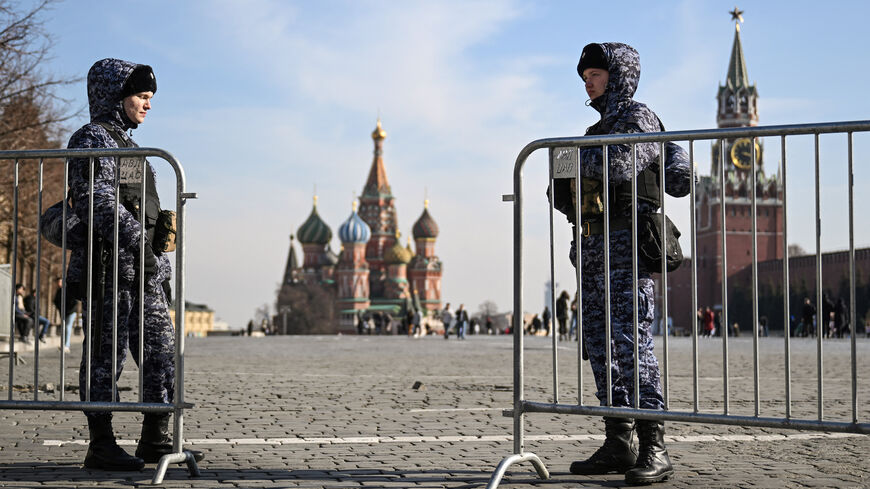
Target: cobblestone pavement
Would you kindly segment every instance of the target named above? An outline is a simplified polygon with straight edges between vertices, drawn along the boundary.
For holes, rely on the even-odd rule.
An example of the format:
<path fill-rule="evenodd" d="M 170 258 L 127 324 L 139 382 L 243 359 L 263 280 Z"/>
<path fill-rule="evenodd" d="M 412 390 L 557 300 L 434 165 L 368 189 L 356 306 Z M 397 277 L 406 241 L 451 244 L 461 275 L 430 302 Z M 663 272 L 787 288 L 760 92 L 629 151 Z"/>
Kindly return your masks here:
<path fill-rule="evenodd" d="M 483 488 L 497 464 L 512 452 L 512 422 L 500 412 L 512 404 L 512 340 L 506 336 L 471 336 L 465 341 L 436 338 L 322 336 L 318 337 L 220 337 L 187 339 L 186 400 L 196 405 L 185 413 L 185 444 L 206 453 L 199 478 L 190 478 L 182 465 L 169 468 L 163 488 L 210 487 L 372 487 Z M 870 487 L 870 436 L 850 435 L 705 424 L 667 423 L 667 442 L 676 470 L 675 478 L 654 488 Z M 0 410 L 0 487 L 132 487 L 150 484 L 154 466 L 132 474 L 82 470 L 87 437 L 81 412 Z M 529 463 L 512 466 L 500 487 L 622 487 L 622 476 L 573 476 L 566 470 L 571 461 L 590 455 L 601 442 L 601 420 L 592 417 L 531 414 L 526 416 L 526 450 L 538 454 L 551 472 L 551 480 L 538 480 Z M 850 341 L 829 339 L 824 346 L 825 385 L 822 405 L 825 419 L 851 421 Z M 798 338 L 791 341 L 793 416 L 814 419 L 818 416 L 816 341 Z M 760 415 L 767 417 L 785 416 L 784 339 L 760 338 Z M 752 338 L 729 338 L 729 404 L 731 414 L 754 414 Z M 721 413 L 723 406 L 723 347 L 721 338 L 699 340 L 699 411 Z M 668 385 L 671 410 L 692 410 L 692 339 L 670 337 Z M 526 361 L 526 399 L 550 402 L 553 392 L 549 338 L 527 338 Z M 577 402 L 577 354 L 572 342 L 558 345 L 561 402 Z M 870 420 L 870 340 L 858 339 L 858 419 L 865 424 Z M 15 368 L 13 399 L 33 399 L 28 389 L 34 379 L 32 352 L 23 354 L 28 363 Z M 116 413 L 117 436 L 133 451 L 141 414 Z M 40 356 L 40 382 L 59 382 L 58 351 L 45 349 Z M 121 378 L 122 400 L 135 401 L 138 373 L 131 361 Z M 66 368 L 66 384 L 76 383 L 80 347 L 74 347 Z M 0 398 L 8 399 L 8 360 L 0 360 Z M 584 367 L 584 403 L 593 403 L 590 369 Z M 39 399 L 57 399 L 57 393 L 42 393 Z M 656 340 L 661 359 L 661 337 Z"/>

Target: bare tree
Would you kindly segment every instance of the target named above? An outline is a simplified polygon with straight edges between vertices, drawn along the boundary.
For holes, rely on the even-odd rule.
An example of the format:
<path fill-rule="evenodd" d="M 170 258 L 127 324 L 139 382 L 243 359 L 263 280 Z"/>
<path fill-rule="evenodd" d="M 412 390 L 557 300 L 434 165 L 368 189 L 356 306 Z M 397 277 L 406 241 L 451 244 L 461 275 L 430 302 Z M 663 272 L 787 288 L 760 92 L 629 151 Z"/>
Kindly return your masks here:
<path fill-rule="evenodd" d="M 57 95 L 57 88 L 78 82 L 81 78 L 62 78 L 49 73 L 47 69 L 54 41 L 45 26 L 46 16 L 54 0 L 43 0 L 24 8 L 9 0 L 0 0 L 0 150 L 51 149 L 61 147 L 61 137 L 66 130 L 64 123 L 77 115 L 78 111 L 69 111 L 70 103 Z M 35 287 L 37 272 L 41 277 L 41 295 L 47 310 L 50 288 L 54 283 L 54 277 L 62 274 L 60 249 L 42 242 L 40 264 L 36 257 L 39 240 L 36 230 L 41 190 L 43 209 L 61 199 L 63 191 L 63 163 L 57 160 L 21 160 L 17 161 L 0 160 L 0 263 L 10 263 L 14 238 L 18 257 L 16 281 Z M 13 229 L 13 213 L 17 209 L 17 230 Z M 16 180 L 18 193 L 17 202 L 14 197 Z"/>
<path fill-rule="evenodd" d="M 793 243 L 788 246 L 788 253 L 789 257 L 803 256 L 808 254 L 800 244 Z"/>
<path fill-rule="evenodd" d="M 488 299 L 479 305 L 479 313 L 482 317 L 489 316 L 495 316 L 498 312 L 498 308 L 495 302 Z"/>
<path fill-rule="evenodd" d="M 59 105 L 67 108 L 71 103 L 57 94 L 57 88 L 78 82 L 80 78 L 64 78 L 50 74 L 46 68 L 51 59 L 50 55 L 54 40 L 45 26 L 45 16 L 55 0 L 42 0 L 28 9 L 22 9 L 9 0 L 0 0 L 0 112 L 17 111 L 23 104 L 33 108 L 35 117 L 6 117 L 0 127 L 0 149 L 22 149 L 33 148 L 28 130 L 39 128 L 51 140 L 58 141 L 64 129 L 63 123 L 76 116 L 79 112 L 59 109 Z"/>

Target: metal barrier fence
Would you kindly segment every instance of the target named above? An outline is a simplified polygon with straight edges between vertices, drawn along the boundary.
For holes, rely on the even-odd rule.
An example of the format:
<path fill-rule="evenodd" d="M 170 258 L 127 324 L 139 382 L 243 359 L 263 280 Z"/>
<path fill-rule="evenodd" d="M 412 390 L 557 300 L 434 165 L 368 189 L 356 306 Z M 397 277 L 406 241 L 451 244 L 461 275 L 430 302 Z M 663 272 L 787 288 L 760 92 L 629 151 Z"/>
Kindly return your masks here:
<path fill-rule="evenodd" d="M 145 370 L 140 364 L 137 402 L 103 402 L 91 401 L 91 369 L 94 349 L 87 347 L 93 344 L 91 315 L 96 306 L 84 308 L 85 347 L 87 352 L 85 401 L 65 400 L 65 353 L 61 348 L 58 384 L 58 400 L 40 400 L 39 395 L 40 375 L 39 364 L 40 356 L 39 341 L 34 341 L 33 384 L 33 400 L 13 399 L 13 384 L 15 376 L 15 290 L 6 300 L 11 301 L 12 309 L 9 319 L 9 354 L 8 398 L 0 401 L 0 409 L 21 410 L 41 410 L 162 413 L 173 413 L 173 453 L 163 456 L 158 463 L 151 483 L 158 484 L 162 482 L 169 464 L 185 462 L 191 475 L 199 476 L 198 466 L 191 452 L 182 449 L 183 423 L 183 410 L 193 406 L 184 400 L 185 278 L 185 204 L 188 199 L 195 199 L 197 194 L 186 192 L 184 170 L 178 161 L 168 152 L 154 148 L 120 148 L 116 149 L 87 149 L 0 151 L 0 160 L 13 162 L 11 263 L 13 284 L 18 276 L 20 231 L 19 226 L 20 172 L 22 165 L 37 165 L 36 220 L 36 308 L 34 316 L 39 318 L 40 268 L 42 256 L 42 236 L 38 217 L 43 214 L 43 176 L 46 160 L 63 160 L 63 203 L 68 202 L 70 158 L 86 158 L 90 162 L 88 211 L 87 228 L 87 256 L 93 256 L 94 244 L 94 183 L 95 161 L 103 157 L 131 158 L 132 165 L 128 170 L 137 172 L 142 191 L 140 201 L 144 213 L 147 196 L 145 192 L 146 156 L 164 159 L 174 169 L 176 180 L 176 245 L 174 271 L 175 311 L 175 386 L 173 403 L 142 402 Z M 120 168 L 120 163 L 116 168 L 114 191 L 114 222 L 113 257 L 111 264 L 113 300 L 112 347 L 112 378 L 118 379 L 118 330 L 117 326 L 118 310 L 118 223 Z M 138 358 L 144 359 L 144 326 L 143 301 L 145 282 L 144 274 L 138 274 L 139 335 Z M 94 305 L 92 267 L 86 266 L 87 290 L 84 304 Z M 62 269 L 65 277 L 67 267 L 67 225 L 62 230 Z M 145 239 L 139 239 L 138 269 L 143 270 L 145 262 Z M 66 310 L 67 284 L 64 277 L 61 303 Z M 117 380 L 112 381 L 112 398 L 117 400 Z M 69 205 L 63 205 L 63 223 L 67 222 Z M 145 236 L 144 219 L 140 219 L 140 236 Z M 61 327 L 62 341 L 66 340 L 66 327 Z M 65 319 L 68 311 L 62 310 L 61 318 Z M 35 329 L 39 327 L 38 321 L 34 320 Z"/>
<path fill-rule="evenodd" d="M 503 196 L 504 201 L 513 202 L 514 236 L 514 310 L 512 319 L 514 392 L 513 408 L 503 413 L 513 419 L 514 442 L 513 454 L 505 458 L 493 473 L 486 488 L 496 489 L 510 465 L 530 461 L 541 479 L 549 479 L 549 472 L 538 456 L 524 450 L 524 417 L 527 413 L 573 414 L 669 421 L 870 434 L 870 423 L 858 420 L 856 341 L 856 273 L 854 240 L 853 133 L 870 132 L 870 121 L 755 127 L 542 139 L 531 142 L 519 153 L 514 168 L 513 193 Z M 579 178 L 578 149 L 600 146 L 603 157 L 603 202 L 609 202 L 608 145 L 628 145 L 634 170 L 637 175 L 637 145 L 641 143 L 659 143 L 660 214 L 665 215 L 665 144 L 669 142 L 688 142 L 689 162 L 694 162 L 695 143 L 699 141 L 718 141 L 719 196 L 720 200 L 722 297 L 725 319 L 722 324 L 727 325 L 728 272 L 726 251 L 725 142 L 742 138 L 758 138 L 779 136 L 781 143 L 781 169 L 783 212 L 784 355 L 785 387 L 785 418 L 760 417 L 757 228 L 756 186 L 750 186 L 752 213 L 752 280 L 754 416 L 730 414 L 728 371 L 728 333 L 722 332 L 724 393 L 722 414 L 699 412 L 698 334 L 693 320 L 692 335 L 693 410 L 689 411 L 672 410 L 669 406 L 668 377 L 667 273 L 661 275 L 662 311 L 664 322 L 662 375 L 664 410 L 639 409 L 638 349 L 634 341 L 634 406 L 630 408 L 612 406 L 611 351 L 606 352 L 607 401 L 603 407 L 583 404 L 583 379 L 581 354 L 583 350 L 582 291 L 582 266 L 576 266 L 578 348 L 577 403 L 559 403 L 558 361 L 555 328 L 552 337 L 553 402 L 527 401 L 524 396 L 523 251 L 523 168 L 529 156 L 539 149 L 549 149 L 549 185 L 553 189 L 555 174 L 560 173 L 562 178 Z M 787 163 L 786 138 L 794 136 L 814 136 L 815 181 L 816 305 L 820 316 L 822 311 L 822 284 L 819 135 L 843 134 L 847 143 L 848 185 L 849 269 L 851 343 L 851 423 L 825 419 L 823 407 L 824 391 L 822 334 L 817 335 L 817 383 L 818 403 L 816 419 L 799 419 L 792 412 L 789 312 L 789 288 L 787 208 Z M 638 337 L 637 177 L 632 175 L 632 273 L 634 339 Z M 693 164 L 689 197 L 691 206 L 692 314 L 698 309 L 696 221 L 696 169 Z M 553 203 L 552 192 L 549 205 L 551 310 L 555 313 Z M 605 273 L 605 338 L 611 338 L 610 273 Z M 758 165 L 755 143 L 751 151 L 750 182 L 756 182 Z M 604 239 L 604 270 L 610 271 L 610 239 Z M 610 236 L 610 214 L 606 204 L 603 218 L 604 236 Z M 580 260 L 581 226 L 577 225 L 573 238 L 577 244 L 577 264 Z M 582 223 L 580 206 L 576 205 L 576 223 Z M 577 185 L 577 202 L 581 201 L 581 186 Z M 667 266 L 663 255 L 660 271 Z"/>

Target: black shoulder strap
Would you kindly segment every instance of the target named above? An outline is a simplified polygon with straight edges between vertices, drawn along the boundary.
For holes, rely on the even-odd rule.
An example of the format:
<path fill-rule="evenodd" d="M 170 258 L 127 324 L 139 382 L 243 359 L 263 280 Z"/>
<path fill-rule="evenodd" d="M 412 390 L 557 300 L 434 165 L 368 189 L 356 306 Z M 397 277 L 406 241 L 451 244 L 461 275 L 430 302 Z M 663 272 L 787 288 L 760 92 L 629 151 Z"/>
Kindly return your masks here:
<path fill-rule="evenodd" d="M 118 132 L 115 127 L 110 124 L 106 122 L 98 122 L 97 124 L 104 128 L 120 148 L 132 147 L 131 146 L 128 141 L 120 134 Z"/>

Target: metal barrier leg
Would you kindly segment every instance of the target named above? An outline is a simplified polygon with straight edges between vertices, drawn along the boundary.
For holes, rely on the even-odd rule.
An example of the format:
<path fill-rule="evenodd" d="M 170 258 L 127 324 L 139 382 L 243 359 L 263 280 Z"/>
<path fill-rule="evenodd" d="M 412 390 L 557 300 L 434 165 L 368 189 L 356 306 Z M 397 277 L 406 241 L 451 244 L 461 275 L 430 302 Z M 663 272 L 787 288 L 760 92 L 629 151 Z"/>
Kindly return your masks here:
<path fill-rule="evenodd" d="M 540 479 L 547 480 L 550 476 L 548 471 L 538 456 L 529 452 L 519 454 L 514 454 L 505 458 L 498 466 L 494 472 L 485 489 L 496 489 L 501 481 L 507 470 L 511 465 L 528 461 L 532 463 Z"/>
<path fill-rule="evenodd" d="M 162 456 L 158 464 L 152 480 L 152 485 L 158 485 L 162 484 L 164 478 L 167 470 L 170 463 L 179 463 L 186 462 L 191 477 L 198 477 L 201 475 L 198 468 L 194 455 L 189 451 L 184 451 L 180 453 L 174 453 Z"/>

